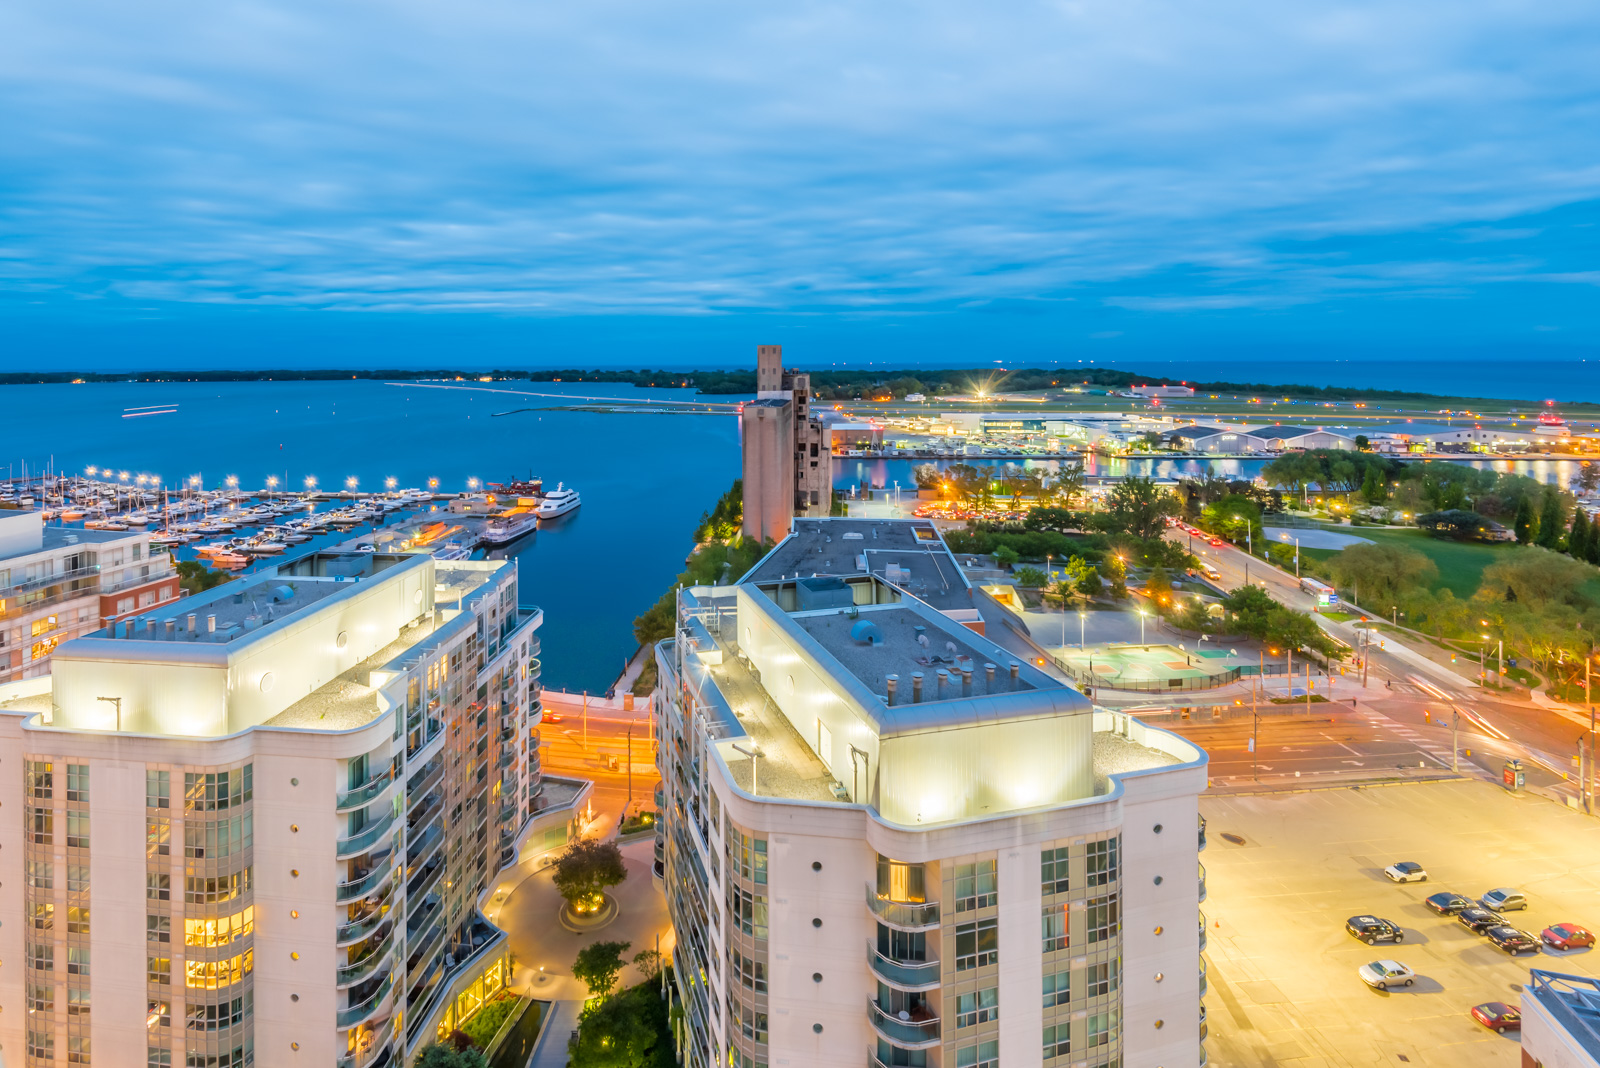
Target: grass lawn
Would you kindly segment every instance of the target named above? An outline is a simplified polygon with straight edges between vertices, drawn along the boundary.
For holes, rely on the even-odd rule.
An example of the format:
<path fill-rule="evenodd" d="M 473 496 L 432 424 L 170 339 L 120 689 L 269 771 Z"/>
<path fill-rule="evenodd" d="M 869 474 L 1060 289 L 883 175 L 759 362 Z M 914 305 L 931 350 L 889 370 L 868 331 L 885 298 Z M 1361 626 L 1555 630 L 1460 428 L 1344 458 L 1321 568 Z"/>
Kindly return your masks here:
<path fill-rule="evenodd" d="M 1507 550 L 1507 546 L 1473 542 L 1459 542 L 1434 538 L 1419 530 L 1409 530 L 1361 528 L 1357 530 L 1340 527 L 1339 533 L 1351 533 L 1379 544 L 1390 544 L 1420 552 L 1429 557 L 1437 566 L 1439 574 L 1432 586 L 1435 590 L 1449 588 L 1458 598 L 1470 597 L 1479 587 L 1483 570 Z M 1326 561 L 1340 550 L 1322 550 L 1302 548 L 1302 558 Z"/>

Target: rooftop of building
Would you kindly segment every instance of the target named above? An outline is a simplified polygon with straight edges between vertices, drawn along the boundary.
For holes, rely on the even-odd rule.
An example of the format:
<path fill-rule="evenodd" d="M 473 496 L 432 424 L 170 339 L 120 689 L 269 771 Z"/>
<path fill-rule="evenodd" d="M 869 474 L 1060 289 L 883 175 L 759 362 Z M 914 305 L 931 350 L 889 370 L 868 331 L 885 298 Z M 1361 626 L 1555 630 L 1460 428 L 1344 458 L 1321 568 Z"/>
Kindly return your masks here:
<path fill-rule="evenodd" d="M 1173 438 L 1183 437 L 1190 438 L 1197 438 L 1219 434 L 1237 432 L 1234 428 L 1205 424 L 1189 424 L 1163 432 L 1162 437 Z"/>
<path fill-rule="evenodd" d="M 378 687 L 373 684 L 373 673 L 405 655 L 449 621 L 434 613 L 403 629 L 394 641 L 262 723 L 263 727 L 339 731 L 363 726 L 379 716 Z M 446 614 L 455 617 L 453 610 Z"/>
<path fill-rule="evenodd" d="M 1566 1031 L 1573 1041 L 1594 1059 L 1600 1059 L 1600 980 L 1588 977 L 1534 969 L 1530 973 L 1530 981 L 1523 989 L 1525 1013 L 1527 1000 L 1533 1000 Z"/>
<path fill-rule="evenodd" d="M 955 560 L 931 523 L 919 520 L 825 518 L 795 519 L 792 531 L 741 580 L 747 585 L 813 576 L 849 576 L 870 574 L 901 588 L 940 610 L 971 609 L 973 605 L 969 588 Z"/>
<path fill-rule="evenodd" d="M 1346 428 L 1336 427 L 1308 427 L 1274 424 L 1248 428 L 1242 432 L 1252 436 L 1270 438 L 1285 438 L 1296 437 L 1319 432 L 1341 434 Z"/>

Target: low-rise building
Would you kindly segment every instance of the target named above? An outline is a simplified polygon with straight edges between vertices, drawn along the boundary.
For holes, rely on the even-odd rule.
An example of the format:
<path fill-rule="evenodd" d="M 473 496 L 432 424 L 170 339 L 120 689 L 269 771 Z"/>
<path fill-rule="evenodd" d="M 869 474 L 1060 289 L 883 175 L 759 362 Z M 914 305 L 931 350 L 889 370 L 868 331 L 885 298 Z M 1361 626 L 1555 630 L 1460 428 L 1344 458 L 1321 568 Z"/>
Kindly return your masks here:
<path fill-rule="evenodd" d="M 493 877 L 551 819 L 538 759 L 540 611 L 518 607 L 516 562 L 438 562 L 428 555 L 322 552 L 286 562 L 184 600 L 182 613 L 142 612 L 56 649 L 51 675 L 0 686 L 0 794 L 21 810 L 0 832 L 0 1046 L 21 1064 L 382 1068 L 397 1064 L 506 986 L 511 965 L 506 939 L 478 910 Z"/>
<path fill-rule="evenodd" d="M 1536 968 L 1531 971 L 1528 984 L 1522 988 L 1520 1044 L 1522 1068 L 1600 1068 L 1600 982 L 1591 977 L 1564 974 Z"/>
<path fill-rule="evenodd" d="M 170 605 L 180 597 L 179 579 L 166 552 L 151 553 L 148 532 L 79 529 L 45 524 L 37 511 L 0 511 L 0 683 L 47 674 L 50 656 L 59 644 L 99 629 L 109 620 Z"/>
<path fill-rule="evenodd" d="M 738 585 L 681 590 L 675 637 L 658 645 L 657 725 L 663 789 L 658 865 L 676 934 L 674 980 L 685 1014 L 678 1033 L 684 1065 L 1018 1066 L 1203 1065 L 1204 875 L 1196 854 L 1205 842 L 1195 800 L 1207 781 L 1202 750 L 1126 715 L 1094 708 L 1081 694 L 1015 657 L 930 602 L 960 571 L 933 531 L 922 568 L 948 577 L 914 596 L 915 580 L 855 556 L 873 544 L 919 538 L 916 523 L 823 519 L 806 524 Z"/>

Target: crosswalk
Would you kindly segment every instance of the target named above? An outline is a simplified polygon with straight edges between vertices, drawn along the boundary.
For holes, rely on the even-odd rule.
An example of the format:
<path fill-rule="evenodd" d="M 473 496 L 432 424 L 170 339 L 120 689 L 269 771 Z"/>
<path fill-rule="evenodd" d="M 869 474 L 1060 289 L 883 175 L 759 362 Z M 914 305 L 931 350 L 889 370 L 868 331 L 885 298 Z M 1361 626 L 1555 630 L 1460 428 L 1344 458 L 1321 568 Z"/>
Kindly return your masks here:
<path fill-rule="evenodd" d="M 1370 712 L 1363 712 L 1358 715 L 1376 730 L 1389 732 L 1405 740 L 1422 752 L 1446 768 L 1452 767 L 1453 755 L 1450 746 L 1440 742 L 1437 733 L 1431 732 L 1425 733 L 1407 724 L 1397 722 L 1381 714 Z"/>

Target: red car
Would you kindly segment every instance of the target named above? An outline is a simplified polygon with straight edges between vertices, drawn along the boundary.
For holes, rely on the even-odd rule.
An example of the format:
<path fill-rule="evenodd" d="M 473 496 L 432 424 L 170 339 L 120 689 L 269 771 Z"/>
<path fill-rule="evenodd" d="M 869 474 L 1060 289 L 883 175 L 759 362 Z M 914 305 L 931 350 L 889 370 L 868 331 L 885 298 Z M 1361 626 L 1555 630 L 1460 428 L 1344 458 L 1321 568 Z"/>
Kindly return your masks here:
<path fill-rule="evenodd" d="M 1224 541 L 1219 538 L 1214 538 L 1210 540 L 1209 544 L 1214 547 L 1220 547 L 1224 545 Z"/>
<path fill-rule="evenodd" d="M 1589 947 L 1595 944 L 1595 935 L 1583 928 L 1573 923 L 1559 923 L 1546 928 L 1541 933 L 1540 938 L 1547 945 L 1553 948 L 1565 950 Z"/>
<path fill-rule="evenodd" d="M 1502 1034 L 1508 1030 L 1520 1031 L 1520 1012 L 1518 1008 L 1499 1002 L 1491 1002 L 1476 1006 L 1471 1011 L 1472 1017 L 1485 1027 Z"/>

